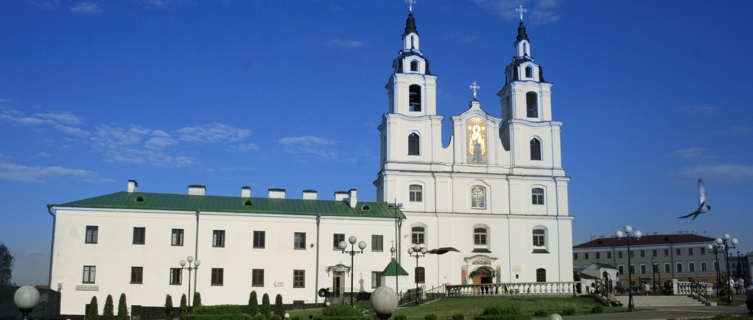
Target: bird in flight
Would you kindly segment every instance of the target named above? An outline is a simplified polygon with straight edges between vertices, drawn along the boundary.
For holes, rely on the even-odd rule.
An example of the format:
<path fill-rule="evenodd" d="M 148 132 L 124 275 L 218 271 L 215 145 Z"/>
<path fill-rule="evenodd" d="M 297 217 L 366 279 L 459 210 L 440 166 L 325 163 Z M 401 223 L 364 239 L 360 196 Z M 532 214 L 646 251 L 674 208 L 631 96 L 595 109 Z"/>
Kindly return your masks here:
<path fill-rule="evenodd" d="M 677 218 L 687 218 L 692 216 L 692 220 L 695 220 L 699 214 L 707 213 L 712 208 L 707 203 L 706 193 L 706 189 L 705 185 L 701 179 L 698 179 L 699 204 L 698 208 L 693 212 L 687 215 L 679 217 Z"/>

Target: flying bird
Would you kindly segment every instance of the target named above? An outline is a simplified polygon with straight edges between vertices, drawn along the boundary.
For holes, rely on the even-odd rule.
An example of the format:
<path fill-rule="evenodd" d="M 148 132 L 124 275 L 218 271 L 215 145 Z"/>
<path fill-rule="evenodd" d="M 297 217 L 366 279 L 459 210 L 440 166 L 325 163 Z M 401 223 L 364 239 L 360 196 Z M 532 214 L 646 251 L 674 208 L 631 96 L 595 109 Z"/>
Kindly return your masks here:
<path fill-rule="evenodd" d="M 698 208 L 693 212 L 687 215 L 679 217 L 677 218 L 687 218 L 692 216 L 692 220 L 695 220 L 699 214 L 707 213 L 712 208 L 706 202 L 706 189 L 705 185 L 701 179 L 698 179 L 699 204 Z"/>

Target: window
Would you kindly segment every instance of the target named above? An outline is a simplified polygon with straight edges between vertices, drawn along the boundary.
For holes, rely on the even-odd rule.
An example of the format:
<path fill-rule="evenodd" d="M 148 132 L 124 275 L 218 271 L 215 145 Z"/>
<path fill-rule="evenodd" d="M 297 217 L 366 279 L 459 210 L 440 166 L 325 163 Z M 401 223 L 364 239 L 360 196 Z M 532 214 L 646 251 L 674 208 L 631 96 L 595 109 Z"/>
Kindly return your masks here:
<path fill-rule="evenodd" d="M 212 268 L 211 273 L 211 285 L 216 286 L 222 286 L 223 284 L 223 269 L 221 268 Z"/>
<path fill-rule="evenodd" d="M 85 284 L 94 284 L 95 282 L 96 270 L 96 266 L 84 266 L 83 269 L 83 276 L 82 283 Z"/>
<path fill-rule="evenodd" d="M 425 230 L 425 228 L 420 226 L 415 226 L 417 227 L 412 227 L 412 235 L 411 240 L 412 238 L 412 244 L 424 244 Z"/>
<path fill-rule="evenodd" d="M 409 134 L 408 141 L 408 155 L 420 155 L 420 138 L 418 134 L 414 132 L 414 133 Z"/>
<path fill-rule="evenodd" d="M 527 117 L 532 118 L 537 118 L 538 116 L 537 94 L 534 92 L 527 92 L 526 95 L 527 113 Z"/>
<path fill-rule="evenodd" d="M 664 249 L 664 254 L 665 258 L 667 256 L 669 256 L 669 249 Z"/>
<path fill-rule="evenodd" d="M 677 263 L 676 268 L 676 272 L 679 273 L 684 272 L 682 271 L 683 267 L 682 269 L 682 265 L 681 263 Z"/>
<path fill-rule="evenodd" d="M 264 270 L 262 269 L 252 269 L 252 286 L 255 287 L 264 287 Z"/>
<path fill-rule="evenodd" d="M 585 259 L 589 259 L 589 253 L 585 252 L 587 253 L 584 253 L 584 257 Z"/>
<path fill-rule="evenodd" d="M 578 254 L 576 253 L 573 254 L 573 259 L 576 260 L 578 259 Z"/>
<path fill-rule="evenodd" d="M 170 268 L 170 273 L 169 284 L 172 285 L 181 285 L 182 281 L 182 269 L 180 268 Z"/>
<path fill-rule="evenodd" d="M 474 245 L 487 245 L 487 229 L 482 227 L 477 227 L 479 228 L 474 228 Z"/>
<path fill-rule="evenodd" d="M 305 286 L 305 270 L 293 270 L 293 288 L 304 288 Z"/>
<path fill-rule="evenodd" d="M 533 188 L 532 191 L 532 204 L 535 205 L 543 205 L 544 203 L 544 190 L 541 188 Z"/>
<path fill-rule="evenodd" d="M 471 189 L 471 206 L 472 208 L 481 209 L 485 208 L 485 188 L 482 186 L 473 186 Z"/>
<path fill-rule="evenodd" d="M 409 111 L 420 112 L 421 110 L 421 87 L 418 85 L 410 85 L 409 88 Z"/>
<path fill-rule="evenodd" d="M 145 244 L 145 228 L 143 227 L 134 227 L 133 230 L 133 238 L 132 243 L 135 244 Z"/>
<path fill-rule="evenodd" d="M 527 78 L 531 78 L 533 77 L 532 74 L 533 70 L 532 67 L 529 66 L 525 68 L 525 75 Z"/>
<path fill-rule="evenodd" d="M 546 282 L 546 270 L 542 268 L 540 268 L 536 270 L 536 282 Z"/>
<path fill-rule="evenodd" d="M 225 230 L 213 230 L 213 247 L 225 247 Z"/>
<path fill-rule="evenodd" d="M 706 254 L 705 249 L 706 249 L 705 247 L 701 247 L 700 249 L 700 253 L 701 255 L 705 255 Z"/>
<path fill-rule="evenodd" d="M 172 229 L 171 238 L 171 245 L 174 246 L 183 246 L 184 240 L 184 230 L 182 229 Z"/>
<path fill-rule="evenodd" d="M 339 248 L 339 244 L 341 241 L 345 241 L 345 235 L 340 233 L 335 233 L 337 234 L 333 234 L 333 249 L 336 250 L 342 250 Z"/>
<path fill-rule="evenodd" d="M 265 231 L 253 231 L 253 248 L 265 248 Z"/>
<path fill-rule="evenodd" d="M 371 238 L 371 248 L 372 252 L 382 252 L 383 250 L 383 235 L 372 235 Z"/>
<path fill-rule="evenodd" d="M 657 253 L 657 249 L 653 249 L 652 251 L 652 255 L 653 257 L 657 257 L 658 251 Z"/>
<path fill-rule="evenodd" d="M 600 259 L 600 252 L 596 252 L 595 254 L 595 258 L 598 259 Z"/>
<path fill-rule="evenodd" d="M 693 249 L 695 248 L 688 248 L 688 255 L 692 255 L 691 256 L 694 254 L 694 250 Z"/>
<path fill-rule="evenodd" d="M 647 272 L 647 270 L 646 265 L 642 264 L 640 266 L 640 273 L 642 274 L 646 274 Z"/>
<path fill-rule="evenodd" d="M 539 140 L 535 138 L 534 138 L 530 140 L 530 159 L 533 160 L 542 160 L 541 153 L 541 144 Z"/>
<path fill-rule="evenodd" d="M 670 264 L 666 263 L 665 262 L 664 268 L 664 272 L 667 273 L 671 273 L 671 269 Z"/>
<path fill-rule="evenodd" d="M 294 235 L 294 249 L 299 250 L 305 250 L 306 242 L 306 234 L 302 232 L 295 232 Z"/>
<path fill-rule="evenodd" d="M 676 250 L 676 256 L 681 256 L 681 250 L 682 249 L 678 248 Z"/>
<path fill-rule="evenodd" d="M 411 61 L 410 66 L 410 71 L 418 71 L 418 62 L 414 60 L 415 61 Z"/>
<path fill-rule="evenodd" d="M 541 229 L 534 229 L 533 232 L 533 246 L 537 247 L 541 247 L 545 246 L 545 230 Z M 585 253 L 585 259 L 588 259 L 588 253 Z"/>
<path fill-rule="evenodd" d="M 612 254 L 609 250 L 607 253 L 607 259 L 611 259 L 612 258 Z"/>
<path fill-rule="evenodd" d="M 420 266 L 415 268 L 415 283 L 425 283 L 425 271 L 424 267 L 420 267 Z"/>
<path fill-rule="evenodd" d="M 689 262 L 688 268 L 688 272 L 695 272 L 695 264 L 691 262 L 690 264 Z"/>
<path fill-rule="evenodd" d="M 134 266 L 132 267 L 131 268 L 131 278 L 130 283 L 133 284 L 142 284 L 143 282 L 143 267 L 138 267 Z"/>
<path fill-rule="evenodd" d="M 630 265 L 629 268 L 631 274 L 635 274 L 635 267 L 634 265 Z"/>
<path fill-rule="evenodd" d="M 707 266 L 706 262 L 702 262 L 701 265 L 701 272 L 707 272 Z"/>
<path fill-rule="evenodd" d="M 618 272 L 620 275 L 624 274 L 624 267 L 623 265 L 619 265 L 618 268 Z"/>
<path fill-rule="evenodd" d="M 616 252 L 618 253 L 618 258 L 622 259 L 623 257 L 623 252 L 621 251 Z"/>
<path fill-rule="evenodd" d="M 640 257 L 645 257 L 645 250 L 640 250 Z"/>
<path fill-rule="evenodd" d="M 422 200 L 422 186 L 418 185 L 410 185 L 409 187 L 409 191 L 410 195 L 409 195 L 411 203 L 412 202 L 421 202 Z"/>
<path fill-rule="evenodd" d="M 94 244 L 98 243 L 98 226 L 86 226 L 85 243 Z"/>
<path fill-rule="evenodd" d="M 382 272 L 376 271 L 372 271 L 371 274 L 371 283 L 372 289 L 380 287 L 381 285 Z"/>

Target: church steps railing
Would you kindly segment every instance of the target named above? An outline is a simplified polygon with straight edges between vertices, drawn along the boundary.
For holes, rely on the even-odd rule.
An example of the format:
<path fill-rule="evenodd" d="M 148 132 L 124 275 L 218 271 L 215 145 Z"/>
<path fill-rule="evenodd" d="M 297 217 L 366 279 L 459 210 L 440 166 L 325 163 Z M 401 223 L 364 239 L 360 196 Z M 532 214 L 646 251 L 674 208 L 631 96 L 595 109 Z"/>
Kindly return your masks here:
<path fill-rule="evenodd" d="M 473 297 L 477 296 L 481 297 L 488 296 L 571 296 L 575 295 L 575 288 L 576 282 L 520 282 L 516 283 L 471 284 L 461 285 L 446 285 L 445 291 L 447 297 Z"/>

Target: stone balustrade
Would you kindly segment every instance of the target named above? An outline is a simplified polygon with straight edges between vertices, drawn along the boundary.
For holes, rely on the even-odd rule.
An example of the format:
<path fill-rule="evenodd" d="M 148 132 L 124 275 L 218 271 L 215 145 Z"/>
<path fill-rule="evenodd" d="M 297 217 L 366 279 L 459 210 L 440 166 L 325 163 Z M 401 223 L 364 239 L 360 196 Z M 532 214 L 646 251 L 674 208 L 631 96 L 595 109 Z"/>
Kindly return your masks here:
<path fill-rule="evenodd" d="M 446 285 L 446 295 L 450 297 L 483 296 L 571 296 L 575 294 L 575 289 L 576 282 L 518 282 L 520 283 L 478 284 L 456 285 Z"/>
<path fill-rule="evenodd" d="M 675 279 L 672 280 L 673 290 L 673 295 L 700 296 L 708 296 L 713 294 L 713 284 L 705 282 L 700 282 L 682 281 Z"/>

